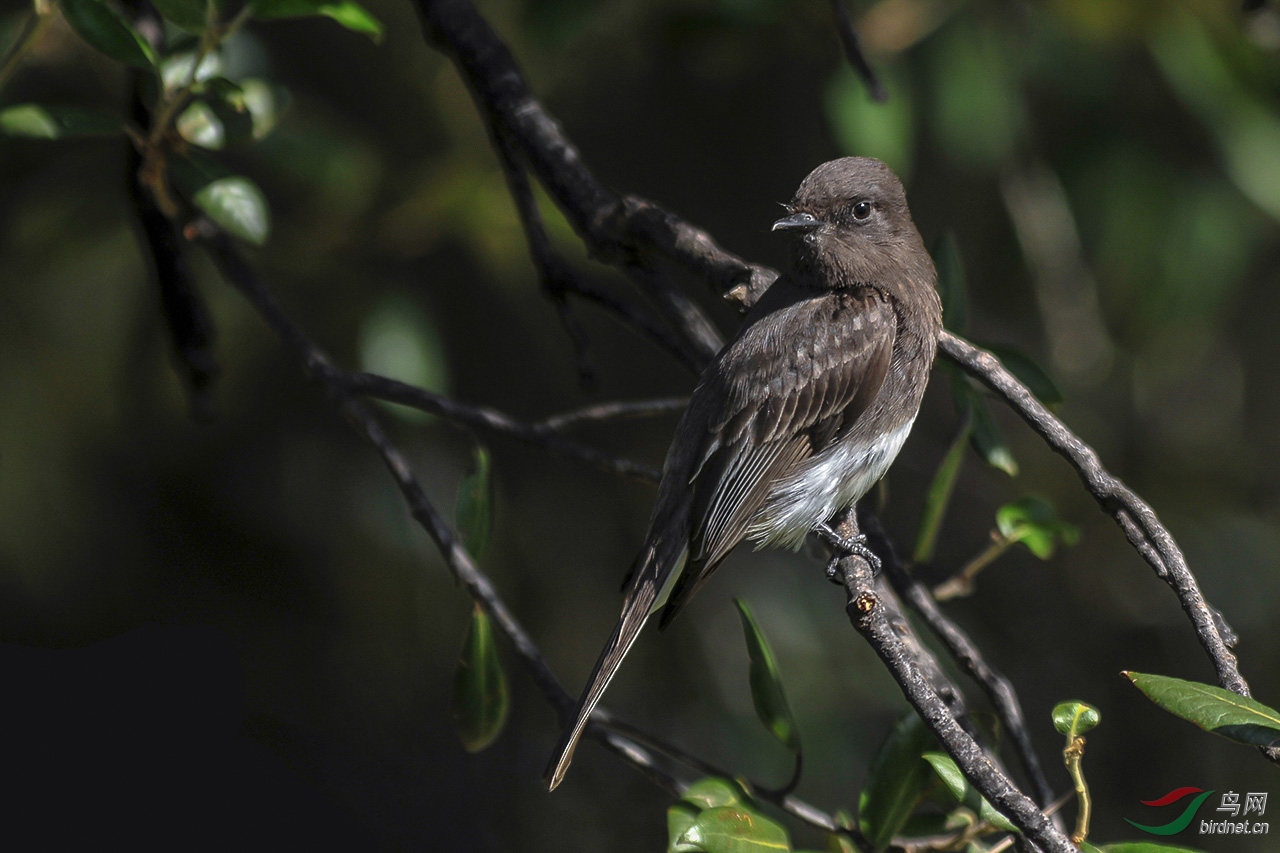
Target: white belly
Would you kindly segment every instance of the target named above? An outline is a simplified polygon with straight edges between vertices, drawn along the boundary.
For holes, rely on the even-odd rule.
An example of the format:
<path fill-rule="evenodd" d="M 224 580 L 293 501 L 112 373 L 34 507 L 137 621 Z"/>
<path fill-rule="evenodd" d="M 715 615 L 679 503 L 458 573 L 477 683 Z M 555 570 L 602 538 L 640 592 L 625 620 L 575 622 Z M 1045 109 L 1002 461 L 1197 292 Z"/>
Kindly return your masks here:
<path fill-rule="evenodd" d="M 748 527 L 747 536 L 758 548 L 768 546 L 798 549 L 812 529 L 864 495 L 886 472 L 898 454 L 914 422 L 914 418 L 893 431 L 867 443 L 857 443 L 849 440 L 837 441 L 772 487 L 762 507 Z"/>

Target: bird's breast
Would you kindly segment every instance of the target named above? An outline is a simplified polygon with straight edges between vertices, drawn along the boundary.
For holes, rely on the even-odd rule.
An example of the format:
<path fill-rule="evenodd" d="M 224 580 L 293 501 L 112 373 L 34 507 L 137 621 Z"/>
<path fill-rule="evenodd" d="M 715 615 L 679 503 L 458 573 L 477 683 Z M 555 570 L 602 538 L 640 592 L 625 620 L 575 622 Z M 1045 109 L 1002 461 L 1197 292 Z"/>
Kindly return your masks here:
<path fill-rule="evenodd" d="M 914 422 L 914 414 L 911 419 L 892 429 L 867 436 L 855 431 L 845 435 L 774 483 L 764 503 L 748 527 L 747 536 L 759 547 L 771 546 L 798 549 L 814 527 L 864 495 L 886 472 L 898 454 Z"/>

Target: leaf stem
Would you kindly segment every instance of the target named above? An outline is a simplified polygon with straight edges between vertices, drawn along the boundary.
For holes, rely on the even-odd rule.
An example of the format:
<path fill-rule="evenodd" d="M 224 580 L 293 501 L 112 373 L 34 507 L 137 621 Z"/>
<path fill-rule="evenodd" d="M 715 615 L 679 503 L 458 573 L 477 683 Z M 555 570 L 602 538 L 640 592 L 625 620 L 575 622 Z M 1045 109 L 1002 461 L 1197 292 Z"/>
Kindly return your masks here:
<path fill-rule="evenodd" d="M 1091 814 L 1091 797 L 1081 767 L 1085 743 L 1085 737 L 1076 735 L 1063 750 L 1064 765 L 1072 779 L 1079 805 L 1076 826 L 1071 838 L 1072 842 L 1078 845 L 1088 837 Z"/>
<path fill-rule="evenodd" d="M 979 572 L 1001 555 L 1016 541 L 1005 537 L 997 530 L 992 530 L 991 535 L 992 543 L 967 563 L 959 573 L 933 588 L 934 599 L 941 601 L 971 595 L 974 590 L 974 582 Z"/>

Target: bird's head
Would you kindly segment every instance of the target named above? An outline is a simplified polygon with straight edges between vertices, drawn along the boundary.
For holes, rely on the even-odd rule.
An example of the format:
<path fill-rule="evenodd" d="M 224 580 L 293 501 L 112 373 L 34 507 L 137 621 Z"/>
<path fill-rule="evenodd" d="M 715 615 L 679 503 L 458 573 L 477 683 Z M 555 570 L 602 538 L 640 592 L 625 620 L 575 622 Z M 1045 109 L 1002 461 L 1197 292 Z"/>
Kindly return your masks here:
<path fill-rule="evenodd" d="M 786 208 L 788 215 L 775 222 L 771 230 L 792 234 L 794 266 L 797 272 L 837 272 L 836 280 L 864 281 L 878 269 L 902 256 L 904 248 L 922 246 L 920 237 L 911 217 L 901 182 L 883 162 L 872 158 L 848 157 L 821 164 L 807 176 Z M 830 281 L 830 274 L 821 277 Z"/>

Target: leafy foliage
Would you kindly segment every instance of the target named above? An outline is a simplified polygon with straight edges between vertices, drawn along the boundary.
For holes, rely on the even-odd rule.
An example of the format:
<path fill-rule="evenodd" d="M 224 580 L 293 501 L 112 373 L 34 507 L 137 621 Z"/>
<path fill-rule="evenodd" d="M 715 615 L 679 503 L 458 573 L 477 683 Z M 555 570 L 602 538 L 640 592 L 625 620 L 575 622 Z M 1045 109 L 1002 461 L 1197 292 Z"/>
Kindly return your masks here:
<path fill-rule="evenodd" d="M 1075 526 L 1060 520 L 1052 506 L 1046 499 L 1036 496 L 1027 496 L 1000 507 L 996 514 L 997 527 L 1001 535 L 1009 542 L 1023 544 L 1036 556 L 1043 560 L 1050 559 L 1059 544 L 1073 545 L 1078 541 L 1079 531 Z"/>

